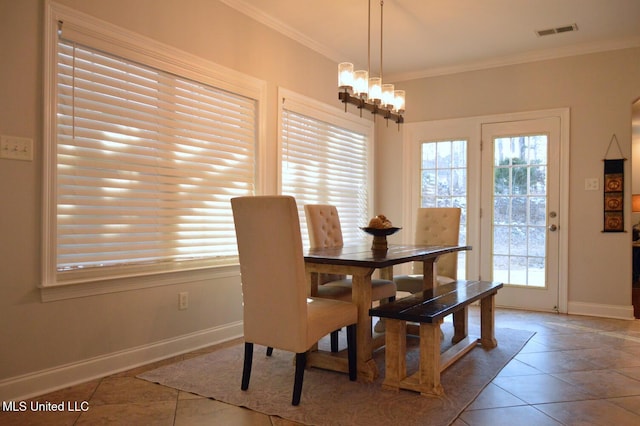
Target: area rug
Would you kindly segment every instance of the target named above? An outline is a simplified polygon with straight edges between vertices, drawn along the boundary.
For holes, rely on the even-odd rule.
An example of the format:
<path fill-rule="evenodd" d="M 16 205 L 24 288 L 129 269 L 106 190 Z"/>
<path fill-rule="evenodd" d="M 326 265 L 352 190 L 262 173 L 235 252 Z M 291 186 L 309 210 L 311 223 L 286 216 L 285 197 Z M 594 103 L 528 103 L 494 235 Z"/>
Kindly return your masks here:
<path fill-rule="evenodd" d="M 292 353 L 274 350 L 272 357 L 266 357 L 265 348 L 255 345 L 250 387 L 246 392 L 240 390 L 243 355 L 242 344 L 183 361 L 141 374 L 139 378 L 234 405 L 308 425 L 417 425 L 450 425 L 482 390 L 521 349 L 534 333 L 527 331 L 508 329 L 496 329 L 498 346 L 490 351 L 477 346 L 444 372 L 440 378 L 446 395 L 438 397 L 427 397 L 411 391 L 389 391 L 381 388 L 384 372 L 384 349 L 377 350 L 374 356 L 381 375 L 374 383 L 350 382 L 346 374 L 311 368 L 305 371 L 301 403 L 296 407 L 291 405 L 294 369 Z M 409 338 L 408 345 L 407 369 L 410 374 L 418 369 L 418 338 Z M 445 330 L 444 343 L 449 340 L 450 333 Z"/>

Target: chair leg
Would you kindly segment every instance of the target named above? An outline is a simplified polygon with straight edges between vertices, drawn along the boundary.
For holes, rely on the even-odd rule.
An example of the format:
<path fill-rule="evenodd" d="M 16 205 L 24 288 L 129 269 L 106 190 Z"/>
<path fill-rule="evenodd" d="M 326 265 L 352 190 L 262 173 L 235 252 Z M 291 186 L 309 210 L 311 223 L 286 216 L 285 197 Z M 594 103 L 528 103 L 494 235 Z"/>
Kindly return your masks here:
<path fill-rule="evenodd" d="M 331 352 L 333 353 L 337 353 L 339 348 L 338 347 L 338 336 L 339 330 L 334 330 L 336 331 L 331 332 L 330 336 Z"/>
<path fill-rule="evenodd" d="M 272 356 L 273 351 L 273 347 L 267 347 L 266 354 L 266 355 L 270 357 L 271 356 Z"/>
<path fill-rule="evenodd" d="M 252 366 L 253 343 L 245 342 L 244 353 L 244 360 L 242 378 L 241 390 L 246 390 L 248 389 L 251 372 Z"/>
<path fill-rule="evenodd" d="M 296 353 L 296 363 L 294 385 L 292 403 L 295 406 L 299 405 L 300 400 L 301 396 L 302 387 L 304 372 L 306 364 L 306 353 Z"/>
<path fill-rule="evenodd" d="M 354 382 L 357 378 L 357 355 L 356 323 L 351 325 L 347 326 L 347 332 L 348 354 L 348 359 L 349 379 Z"/>

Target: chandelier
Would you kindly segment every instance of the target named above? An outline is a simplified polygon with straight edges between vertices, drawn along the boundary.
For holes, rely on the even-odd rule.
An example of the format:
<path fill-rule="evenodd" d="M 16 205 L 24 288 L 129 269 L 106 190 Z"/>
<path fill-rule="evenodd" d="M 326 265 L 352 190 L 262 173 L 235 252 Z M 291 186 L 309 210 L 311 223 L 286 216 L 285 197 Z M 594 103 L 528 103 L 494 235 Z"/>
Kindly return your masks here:
<path fill-rule="evenodd" d="M 368 70 L 355 70 L 353 63 L 343 62 L 338 65 L 339 100 L 345 104 L 345 113 L 347 109 L 347 104 L 356 105 L 362 115 L 363 108 L 375 115 L 381 115 L 387 120 L 391 119 L 399 125 L 404 122 L 403 114 L 405 109 L 405 90 L 394 90 L 394 84 L 383 84 L 382 77 L 383 37 L 383 9 L 384 1 L 380 0 L 380 63 L 379 76 L 370 75 L 371 65 L 371 0 L 369 0 L 368 15 Z"/>

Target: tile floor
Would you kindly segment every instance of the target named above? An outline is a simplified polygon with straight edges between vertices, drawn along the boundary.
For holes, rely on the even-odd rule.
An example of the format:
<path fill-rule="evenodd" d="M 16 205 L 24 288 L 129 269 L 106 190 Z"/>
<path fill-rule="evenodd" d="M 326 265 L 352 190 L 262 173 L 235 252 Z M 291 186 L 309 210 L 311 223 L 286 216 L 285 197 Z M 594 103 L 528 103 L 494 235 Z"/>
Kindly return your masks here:
<path fill-rule="evenodd" d="M 495 322 L 498 327 L 533 330 L 537 333 L 520 352 L 457 419 L 452 426 L 483 425 L 596 425 L 640 425 L 640 321 L 631 321 L 497 309 Z M 134 378 L 140 372 L 230 345 L 238 341 L 199 351 L 34 398 L 38 402 L 70 401 L 79 404 L 87 400 L 89 409 L 85 411 L 43 412 L 0 412 L 0 425 L 213 425 L 290 426 L 294 423 Z M 478 311 L 471 308 L 471 321 L 478 321 Z"/>

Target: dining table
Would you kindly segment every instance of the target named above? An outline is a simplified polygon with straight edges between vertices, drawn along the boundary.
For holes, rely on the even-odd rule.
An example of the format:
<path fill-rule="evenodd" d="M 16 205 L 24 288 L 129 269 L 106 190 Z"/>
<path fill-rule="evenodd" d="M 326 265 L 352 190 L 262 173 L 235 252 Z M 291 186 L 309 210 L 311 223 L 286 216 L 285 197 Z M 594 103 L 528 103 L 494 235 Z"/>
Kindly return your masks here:
<path fill-rule="evenodd" d="M 399 245 L 389 244 L 385 250 L 373 249 L 371 245 L 364 244 L 337 248 L 319 248 L 307 249 L 304 254 L 306 274 L 310 285 L 309 296 L 316 296 L 321 274 L 349 275 L 352 279 L 352 302 L 358 306 L 357 337 L 356 341 L 358 380 L 373 382 L 378 376 L 378 369 L 373 357 L 374 350 L 384 344 L 384 334 L 373 336 L 372 323 L 369 313 L 372 302 L 371 278 L 374 272 L 378 270 L 380 279 L 393 280 L 393 266 L 409 262 L 423 262 L 423 289 L 430 289 L 437 286 L 437 260 L 442 255 L 459 251 L 470 250 L 471 246 L 459 245 Z M 347 358 L 338 354 L 316 349 L 308 354 L 306 366 L 345 372 L 349 371 Z"/>

